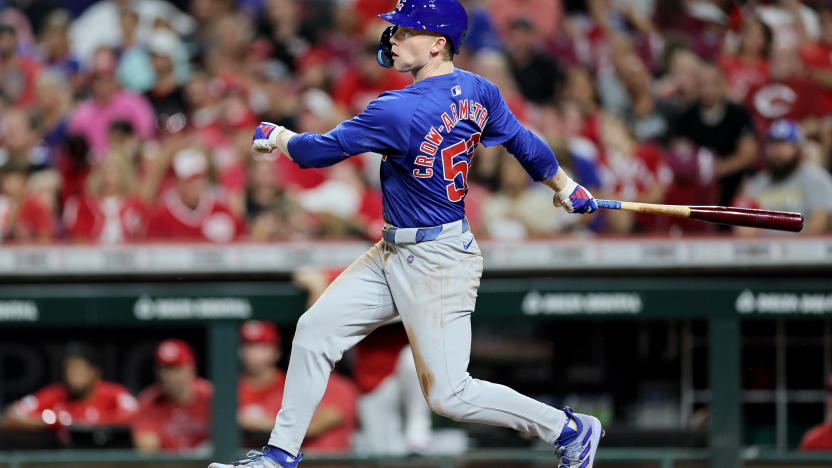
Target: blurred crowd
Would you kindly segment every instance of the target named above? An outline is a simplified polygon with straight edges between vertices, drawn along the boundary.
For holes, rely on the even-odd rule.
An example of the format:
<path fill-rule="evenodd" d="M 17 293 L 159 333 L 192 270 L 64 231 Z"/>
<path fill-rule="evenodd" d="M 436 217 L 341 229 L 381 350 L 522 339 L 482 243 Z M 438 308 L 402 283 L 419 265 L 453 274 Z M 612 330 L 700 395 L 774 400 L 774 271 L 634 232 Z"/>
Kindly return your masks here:
<path fill-rule="evenodd" d="M 381 92 L 407 86 L 413 78 L 378 66 L 375 55 L 384 23 L 374 15 L 393 8 L 396 0 L 7 0 L 0 2 L 0 235 L 2 242 L 94 242 L 111 244 L 143 240 L 264 241 L 330 238 L 379 239 L 382 226 L 377 154 L 360 155 L 327 169 L 301 170 L 285 157 L 252 153 L 249 145 L 256 123 L 269 120 L 300 132 L 325 132 L 356 114 Z M 598 198 L 694 205 L 722 204 L 803 212 L 808 235 L 829 232 L 832 209 L 832 2 L 788 0 L 756 1 L 714 0 L 463 0 L 471 24 L 455 66 L 478 73 L 498 85 L 514 114 L 553 148 L 561 164 Z M 532 183 L 519 164 L 500 147 L 479 148 L 473 157 L 466 206 L 472 229 L 478 234 L 503 239 L 548 236 L 569 232 L 682 234 L 716 232 L 715 225 L 611 211 L 588 217 L 571 216 L 551 208 L 551 191 Z M 752 235 L 758 232 L 737 230 L 735 235 Z"/>

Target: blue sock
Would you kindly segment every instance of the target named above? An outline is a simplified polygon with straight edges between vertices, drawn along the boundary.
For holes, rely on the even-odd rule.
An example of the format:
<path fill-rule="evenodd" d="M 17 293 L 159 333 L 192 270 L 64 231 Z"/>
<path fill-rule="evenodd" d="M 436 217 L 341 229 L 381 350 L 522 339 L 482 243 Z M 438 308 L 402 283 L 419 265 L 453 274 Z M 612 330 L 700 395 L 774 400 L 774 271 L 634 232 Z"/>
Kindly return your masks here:
<path fill-rule="evenodd" d="M 303 459 L 303 454 L 299 454 L 294 456 L 279 448 L 268 445 L 263 450 L 263 455 L 275 461 L 283 467 L 291 468 L 296 467 L 298 463 Z"/>

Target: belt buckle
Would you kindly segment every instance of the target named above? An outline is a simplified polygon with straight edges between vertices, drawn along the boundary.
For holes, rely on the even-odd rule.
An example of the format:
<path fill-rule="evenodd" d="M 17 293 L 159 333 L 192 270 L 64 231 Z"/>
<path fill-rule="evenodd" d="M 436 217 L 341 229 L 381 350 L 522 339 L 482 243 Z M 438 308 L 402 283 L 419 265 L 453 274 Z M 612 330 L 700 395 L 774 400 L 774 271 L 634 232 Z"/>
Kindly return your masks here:
<path fill-rule="evenodd" d="M 385 241 L 392 243 L 396 242 L 396 238 L 395 234 L 398 229 L 390 225 L 385 224 L 383 228 L 382 237 Z"/>

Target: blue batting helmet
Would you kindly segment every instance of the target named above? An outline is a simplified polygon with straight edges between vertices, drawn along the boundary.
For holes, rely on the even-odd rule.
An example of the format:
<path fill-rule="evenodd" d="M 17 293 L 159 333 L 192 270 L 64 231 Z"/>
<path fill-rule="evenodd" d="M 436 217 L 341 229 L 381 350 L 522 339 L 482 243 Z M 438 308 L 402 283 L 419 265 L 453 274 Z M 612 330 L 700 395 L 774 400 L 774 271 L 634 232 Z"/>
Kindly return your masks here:
<path fill-rule="evenodd" d="M 398 0 L 394 11 L 377 15 L 382 18 L 397 26 L 423 30 L 445 35 L 450 38 L 455 53 L 458 54 L 468 25 L 467 13 L 462 5 L 456 0 Z"/>

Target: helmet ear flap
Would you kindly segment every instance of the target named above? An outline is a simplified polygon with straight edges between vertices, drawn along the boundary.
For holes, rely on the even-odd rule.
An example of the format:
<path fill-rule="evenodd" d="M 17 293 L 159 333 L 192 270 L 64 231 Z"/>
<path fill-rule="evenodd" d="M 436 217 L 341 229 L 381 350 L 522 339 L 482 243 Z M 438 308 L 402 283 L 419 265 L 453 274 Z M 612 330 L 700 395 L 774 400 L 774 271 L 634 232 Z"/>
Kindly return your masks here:
<path fill-rule="evenodd" d="M 377 60 L 380 65 L 385 68 L 390 68 L 393 66 L 392 51 L 392 47 L 390 40 L 397 30 L 398 26 L 393 25 L 386 28 L 382 34 L 379 45 L 377 55 Z"/>

